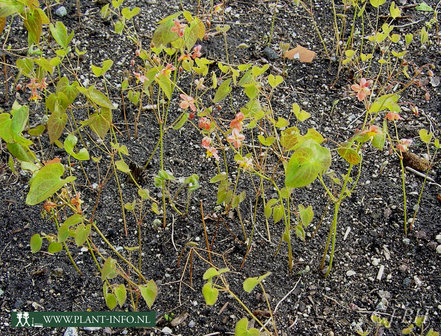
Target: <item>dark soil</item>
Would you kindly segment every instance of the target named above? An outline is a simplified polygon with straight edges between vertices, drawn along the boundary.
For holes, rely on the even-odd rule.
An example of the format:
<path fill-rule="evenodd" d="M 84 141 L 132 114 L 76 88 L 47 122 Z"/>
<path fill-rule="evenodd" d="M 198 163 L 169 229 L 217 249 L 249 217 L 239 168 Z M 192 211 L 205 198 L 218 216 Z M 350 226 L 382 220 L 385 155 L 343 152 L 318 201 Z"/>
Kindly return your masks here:
<path fill-rule="evenodd" d="M 425 327 L 441 331 L 441 255 L 435 250 L 441 243 L 434 238 L 441 233 L 440 185 L 426 183 L 413 231 L 404 236 L 402 187 L 399 159 L 386 150 L 381 152 L 369 146 L 364 151 L 364 163 L 358 186 L 342 205 L 339 216 L 336 252 L 331 274 L 326 279 L 318 268 L 334 211 L 318 181 L 295 193 L 294 202 L 313 206 L 315 217 L 307 232 L 306 243 L 294 238 L 294 269 L 289 273 L 286 243 L 275 256 L 283 228 L 281 222 L 271 226 L 271 242 L 267 238 L 262 206 L 259 200 L 256 228 L 251 251 L 240 269 L 247 248 L 242 241 L 242 229 L 236 212 L 225 214 L 216 207 L 216 187 L 208 182 L 216 173 L 214 161 L 206 159 L 200 144 L 201 136 L 194 128 L 187 126 L 178 131 L 170 130 L 165 137 L 165 165 L 177 178 L 199 174 L 201 187 L 192 194 L 189 215 L 182 218 L 170 208 L 166 228 L 154 224 L 157 216 L 150 212 L 142 222 L 143 274 L 158 283 L 159 293 L 152 309 L 157 312 L 157 327 L 153 329 L 102 329 L 95 331 L 77 330 L 79 335 L 154 335 L 169 327 L 174 335 L 233 335 L 236 322 L 247 314 L 233 298 L 221 293 L 215 306 L 207 306 L 202 295 L 202 276 L 209 265 L 195 256 L 191 275 L 185 266 L 188 248 L 178 263 L 180 253 L 188 242 L 197 242 L 202 250 L 205 246 L 200 207 L 202 201 L 209 240 L 213 239 L 213 263 L 218 267 L 228 267 L 232 272 L 226 276 L 231 289 L 265 322 L 267 307 L 258 288 L 249 294 L 243 291 L 242 283 L 245 278 L 271 273 L 264 283 L 275 317 L 279 335 L 355 335 L 360 328 L 375 334 L 375 326 L 370 319 L 372 313 L 389 320 L 391 328 L 380 330 L 379 335 L 398 335 L 419 315 L 427 315 Z M 349 93 L 354 74 L 344 70 L 337 76 L 338 62 L 328 60 L 307 13 L 291 1 L 278 0 L 271 51 L 264 50 L 268 40 L 275 1 L 227 1 L 224 19 L 231 27 L 227 34 L 229 59 L 232 64 L 251 62 L 260 65 L 270 63 L 270 72 L 276 75 L 283 66 L 279 43 L 299 44 L 317 52 L 317 58 L 310 64 L 294 60 L 286 63 L 287 76 L 272 101 L 276 115 L 288 117 L 294 102 L 313 115 L 305 124 L 306 128 L 314 128 L 329 139 L 329 148 L 349 138 L 363 121 L 363 106 Z M 56 233 L 54 223 L 44 217 L 43 205 L 25 206 L 30 175 L 13 175 L 7 166 L 8 155 L 3 142 L 1 159 L 0 248 L 0 335 L 63 335 L 63 329 L 19 329 L 10 327 L 11 311 L 107 311 L 100 274 L 88 252 L 73 247 L 71 252 L 83 275 L 77 274 L 64 251 L 54 255 L 43 252 L 31 254 L 29 242 L 33 233 Z M 87 86 L 97 80 L 91 75 L 90 64 L 99 64 L 107 58 L 115 62 L 108 79 L 110 99 L 119 106 L 114 113 L 114 123 L 123 134 L 118 141 L 128 147 L 131 161 L 143 165 L 157 143 L 159 132 L 153 113 L 141 114 L 137 138 L 133 138 L 135 109 L 127 106 L 131 137 L 125 129 L 119 85 L 124 72 L 137 70 L 129 64 L 135 57 L 135 47 L 131 41 L 112 32 L 112 25 L 100 17 L 100 9 L 105 1 L 81 1 L 79 24 L 74 0 L 63 2 L 68 14 L 60 19 L 69 30 L 76 30 L 72 44 L 87 52 L 81 60 L 80 81 Z M 426 90 L 412 86 L 402 97 L 419 106 L 420 115 L 405 111 L 399 127 L 401 137 L 415 139 L 411 150 L 420 156 L 425 149 L 417 134 L 420 128 L 431 128 L 439 138 L 441 126 L 441 93 L 439 88 L 430 84 L 423 74 L 430 100 L 425 101 Z M 119 249 L 137 245 L 138 229 L 134 217 L 127 212 L 128 236 L 125 236 L 116 181 L 112 177 L 101 193 L 94 217 L 106 237 Z M 129 0 L 124 5 L 141 7 L 141 12 L 135 19 L 135 26 L 147 49 L 158 20 L 180 10 L 180 1 L 149 0 L 140 2 Z M 413 49 L 409 60 L 420 66 L 433 63 L 435 76 L 440 76 L 441 57 L 439 41 L 432 36 L 433 44 L 423 49 Z M 334 37 L 331 5 L 326 1 L 315 1 L 314 13 L 328 47 L 332 51 Z M 397 32 L 417 32 L 432 15 L 405 5 Z M 10 69 L 7 98 L 4 85 L 0 86 L 1 107 L 7 112 L 15 99 L 25 105 L 29 92 L 17 92 L 12 84 L 15 73 Z M 248 196 L 241 206 L 241 215 L 247 230 L 251 231 L 255 202 L 254 189 L 244 182 L 238 189 L 246 191 Z M 409 217 L 413 215 L 423 181 L 420 176 L 406 172 Z M 78 176 L 76 183 L 81 194 L 85 214 L 91 214 L 97 195 L 77 168 Z M 225 60 L 223 35 L 214 35 L 202 43 L 205 56 L 217 60 Z M 151 183 L 160 166 L 157 154 L 143 173 L 143 185 L 159 200 L 161 192 Z M 15 49 L 26 46 L 26 31 L 16 17 L 7 43 Z M 131 202 L 136 196 L 136 187 L 119 174 L 125 202 Z M 43 107 L 32 103 L 30 125 L 38 123 L 44 113 Z M 55 147 L 46 147 L 40 154 L 43 159 L 65 155 Z M 97 165 L 90 161 L 84 165 L 92 182 L 97 180 Z M 331 168 L 339 174 L 345 174 L 348 165 L 336 158 Z M 186 10 L 197 14 L 197 1 L 182 1 Z M 164 314 L 185 317 L 178 325 L 164 320 Z M 439 183 L 439 165 L 431 169 L 430 176 Z M 5 52 L 6 64 L 14 65 L 17 57 Z M 103 175 L 110 161 L 108 157 L 103 157 L 100 166 Z M 235 116 L 225 102 L 225 121 Z M 201 1 L 200 14 L 208 10 L 210 1 Z M 91 157 L 103 154 L 91 143 Z M 171 112 L 175 118 L 180 114 L 177 105 Z M 148 310 L 144 302 L 140 302 L 139 310 Z M 327 208 L 327 214 L 319 227 L 320 218 Z M 404 0 L 397 3 L 410 5 L 414 2 Z M 200 255 L 207 259 L 207 254 L 200 249 Z"/>

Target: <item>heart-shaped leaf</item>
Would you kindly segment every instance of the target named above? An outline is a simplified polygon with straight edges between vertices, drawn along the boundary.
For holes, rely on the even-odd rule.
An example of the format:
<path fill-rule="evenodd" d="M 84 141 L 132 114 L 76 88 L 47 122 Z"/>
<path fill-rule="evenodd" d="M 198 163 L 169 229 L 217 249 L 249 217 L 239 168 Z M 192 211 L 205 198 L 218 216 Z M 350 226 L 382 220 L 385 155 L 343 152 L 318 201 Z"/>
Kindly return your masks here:
<path fill-rule="evenodd" d="M 214 288 L 212 283 L 210 281 L 203 286 L 202 292 L 207 305 L 213 305 L 216 303 L 218 296 L 219 292 L 217 288 Z"/>
<path fill-rule="evenodd" d="M 42 239 L 40 235 L 41 234 L 34 234 L 31 238 L 30 242 L 31 250 L 32 253 L 36 253 L 36 252 L 40 251 L 42 244 Z"/>
<path fill-rule="evenodd" d="M 271 272 L 267 272 L 267 273 L 259 277 L 251 277 L 246 279 L 243 283 L 243 288 L 246 292 L 250 293 L 254 288 L 268 276 L 272 273 Z"/>
<path fill-rule="evenodd" d="M 151 308 L 156 298 L 157 294 L 157 287 L 156 283 L 152 280 L 151 280 L 146 284 L 148 285 L 140 285 L 139 288 L 140 292 L 148 307 Z"/>
<path fill-rule="evenodd" d="M 76 178 L 74 176 L 70 176 L 65 179 L 60 179 L 64 172 L 64 166 L 60 163 L 53 163 L 45 166 L 38 171 L 35 176 L 33 176 L 29 183 L 30 183 L 30 190 L 26 198 L 26 204 L 30 205 L 34 205 L 39 203 L 45 200 L 53 195 L 57 191 L 67 183 L 75 180 Z"/>
<path fill-rule="evenodd" d="M 329 149 L 322 147 L 313 140 L 309 139 L 300 145 L 295 151 L 291 157 L 286 167 L 285 178 L 285 185 L 288 187 L 303 187 L 313 182 L 317 178 L 318 174 L 326 171 L 329 167 L 331 163 L 331 155 Z"/>
<path fill-rule="evenodd" d="M 279 75 L 275 76 L 274 77 L 271 73 L 268 77 L 268 82 L 273 89 L 283 82 L 283 77 Z"/>
<path fill-rule="evenodd" d="M 122 307 L 125 302 L 127 297 L 127 293 L 126 288 L 124 285 L 125 284 L 121 284 L 114 288 L 114 292 L 116 296 L 117 301 L 119 306 Z"/>

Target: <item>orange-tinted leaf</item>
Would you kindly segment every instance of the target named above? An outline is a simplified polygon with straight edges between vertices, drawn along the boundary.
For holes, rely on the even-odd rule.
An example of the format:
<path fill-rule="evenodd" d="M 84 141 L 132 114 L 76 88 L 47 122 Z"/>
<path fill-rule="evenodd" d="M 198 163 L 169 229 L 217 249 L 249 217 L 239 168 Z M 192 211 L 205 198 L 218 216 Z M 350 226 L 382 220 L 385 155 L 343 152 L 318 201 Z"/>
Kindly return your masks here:
<path fill-rule="evenodd" d="M 297 59 L 301 62 L 306 63 L 311 63 L 314 58 L 316 57 L 316 53 L 313 51 L 299 45 L 297 45 L 297 47 L 290 50 L 284 53 L 284 57 L 288 58 L 289 59 Z"/>

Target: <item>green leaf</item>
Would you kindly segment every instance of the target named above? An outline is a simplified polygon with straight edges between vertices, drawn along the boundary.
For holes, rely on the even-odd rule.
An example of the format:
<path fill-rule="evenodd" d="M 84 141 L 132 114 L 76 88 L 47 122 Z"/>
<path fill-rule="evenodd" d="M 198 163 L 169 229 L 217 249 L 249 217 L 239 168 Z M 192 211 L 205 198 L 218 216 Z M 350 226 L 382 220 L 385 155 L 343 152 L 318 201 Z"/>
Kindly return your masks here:
<path fill-rule="evenodd" d="M 268 82 L 273 89 L 277 87 L 277 86 L 283 82 L 283 77 L 279 75 L 275 76 L 274 77 L 271 73 L 268 77 Z"/>
<path fill-rule="evenodd" d="M 235 332 L 234 336 L 259 336 L 260 334 L 258 330 L 254 328 L 252 328 L 248 329 L 248 320 L 245 318 L 243 318 L 239 321 L 238 321 L 235 327 Z"/>
<path fill-rule="evenodd" d="M 271 206 L 267 203 L 265 206 L 264 211 L 264 215 L 266 219 L 269 219 L 271 217 L 272 211 L 273 210 Z"/>
<path fill-rule="evenodd" d="M 33 162 L 36 158 L 34 153 L 29 150 L 29 148 L 17 143 L 7 143 L 7 148 L 10 154 L 11 154 L 16 158 L 21 161 L 29 162 Z"/>
<path fill-rule="evenodd" d="M 174 14 L 164 19 L 163 19 L 158 27 L 155 31 L 153 35 L 152 42 L 154 46 L 159 47 L 163 45 L 164 46 L 178 39 L 179 38 L 178 34 L 175 33 L 177 32 L 172 32 L 171 30 L 174 25 L 174 18 L 180 15 L 180 13 L 176 13 Z"/>
<path fill-rule="evenodd" d="M 275 141 L 276 140 L 275 137 L 269 136 L 271 137 L 266 138 L 262 135 L 259 134 L 258 137 L 259 141 L 265 146 L 271 146 Z"/>
<path fill-rule="evenodd" d="M 152 280 L 151 280 L 146 284 L 148 285 L 139 285 L 138 287 L 144 300 L 149 308 L 149 310 L 152 306 L 156 298 L 157 294 L 157 287 L 156 283 Z"/>
<path fill-rule="evenodd" d="M 40 136 L 45 131 L 46 127 L 43 125 L 39 125 L 35 127 L 28 130 L 28 134 L 32 136 Z"/>
<path fill-rule="evenodd" d="M 429 144 L 433 135 L 434 134 L 430 133 L 425 129 L 421 129 L 420 131 L 419 129 L 419 134 L 421 141 L 422 141 L 427 144 Z"/>
<path fill-rule="evenodd" d="M 59 21 L 55 22 L 55 26 L 51 23 L 49 26 L 51 33 L 55 40 L 63 49 L 67 49 L 68 45 L 73 37 L 74 33 L 73 32 L 68 36 L 66 27 L 65 27 L 63 23 Z"/>
<path fill-rule="evenodd" d="M 83 148 L 77 153 L 75 153 L 73 149 L 76 144 L 78 140 L 77 137 L 72 134 L 69 134 L 65 140 L 64 143 L 64 148 L 67 153 L 73 157 L 78 160 L 89 160 L 89 154 L 87 150 L 88 149 Z"/>
<path fill-rule="evenodd" d="M 109 109 L 113 109 L 115 108 L 111 102 L 110 101 L 108 97 L 98 90 L 93 85 L 88 88 L 89 89 L 79 88 L 82 94 L 83 93 L 89 100 L 98 105 Z"/>
<path fill-rule="evenodd" d="M 57 237 L 58 242 L 63 242 L 69 237 L 70 231 L 69 226 L 65 224 L 62 224 L 58 230 Z"/>
<path fill-rule="evenodd" d="M 5 142 L 9 143 L 13 142 L 12 127 L 12 120 L 9 113 L 4 113 L 0 114 L 0 138 L 2 138 Z"/>
<path fill-rule="evenodd" d="M 326 171 L 329 167 L 331 163 L 331 155 L 329 149 L 322 147 L 313 140 L 309 139 L 299 146 L 292 155 L 286 167 L 285 178 L 285 186 L 290 187 L 303 187 L 313 182 L 317 178 L 318 174 Z"/>
<path fill-rule="evenodd" d="M 219 292 L 217 288 L 214 288 L 212 283 L 208 282 L 203 287 L 202 291 L 205 301 L 207 305 L 213 305 L 216 303 L 218 296 Z"/>
<path fill-rule="evenodd" d="M 149 191 L 146 189 L 138 189 L 138 194 L 141 198 L 142 199 L 144 200 L 148 198 L 149 196 Z"/>
<path fill-rule="evenodd" d="M 114 25 L 114 30 L 116 34 L 122 34 L 124 27 L 124 23 L 122 21 L 118 20 L 117 20 Z"/>
<path fill-rule="evenodd" d="M 276 223 L 280 221 L 283 217 L 284 212 L 284 208 L 282 204 L 278 204 L 280 205 L 274 206 L 273 211 L 273 219 L 274 223 Z"/>
<path fill-rule="evenodd" d="M 36 252 L 40 251 L 42 244 L 42 239 L 40 235 L 41 234 L 34 234 L 31 238 L 30 242 L 31 250 L 32 253 L 36 253 Z"/>
<path fill-rule="evenodd" d="M 310 113 L 307 112 L 303 110 L 302 111 L 300 107 L 297 103 L 293 103 L 292 108 L 293 111 L 297 119 L 301 122 L 302 122 L 310 118 Z"/>
<path fill-rule="evenodd" d="M 298 205 L 299 210 L 299 214 L 303 227 L 307 227 L 311 222 L 313 219 L 314 213 L 311 205 L 306 208 L 301 204 Z"/>
<path fill-rule="evenodd" d="M 261 67 L 255 66 L 253 66 L 251 70 L 252 74 L 254 77 L 255 78 L 259 77 L 261 75 L 269 68 L 269 64 L 266 64 Z"/>
<path fill-rule="evenodd" d="M 419 4 L 415 7 L 417 9 L 415 10 L 423 11 L 432 12 L 433 10 L 434 9 L 425 2 L 423 2 Z"/>
<path fill-rule="evenodd" d="M 116 307 L 117 303 L 117 301 L 115 295 L 111 293 L 107 293 L 105 297 L 106 304 L 110 310 L 112 310 Z"/>
<path fill-rule="evenodd" d="M 372 141 L 372 145 L 376 148 L 380 150 L 382 150 L 384 147 L 386 138 L 387 130 L 387 121 L 388 120 L 384 119 L 383 126 L 383 132 L 381 133 L 377 133 L 373 136 Z"/>
<path fill-rule="evenodd" d="M 127 295 L 126 286 L 125 288 L 124 284 L 120 284 L 114 288 L 114 292 L 119 306 L 122 307 L 126 301 Z"/>
<path fill-rule="evenodd" d="M 361 157 L 359 153 L 354 149 L 350 147 L 346 146 L 340 146 L 337 151 L 338 151 L 338 154 L 349 163 L 353 165 L 355 165 L 361 162 Z"/>
<path fill-rule="evenodd" d="M 130 8 L 126 7 L 122 9 L 121 13 L 126 20 L 130 20 L 131 19 L 138 14 L 139 14 L 140 10 L 140 8 L 138 7 L 134 7 L 134 8 L 130 10 Z"/>
<path fill-rule="evenodd" d="M 60 252 L 62 249 L 63 248 L 61 243 L 59 242 L 52 242 L 48 247 L 48 252 L 54 254 Z"/>
<path fill-rule="evenodd" d="M 74 176 L 70 176 L 65 179 L 60 179 L 64 172 L 64 166 L 60 163 L 53 163 L 45 166 L 38 171 L 35 176 L 32 177 L 30 181 L 30 190 L 26 198 L 26 204 L 30 205 L 34 205 L 39 203 L 45 200 L 53 195 L 57 191 L 67 183 L 72 181 L 76 179 Z"/>
<path fill-rule="evenodd" d="M 401 11 L 399 7 L 397 5 L 396 7 L 395 1 L 392 1 L 391 5 L 390 6 L 390 14 L 393 19 L 394 19 L 401 16 Z"/>
<path fill-rule="evenodd" d="M 303 241 L 305 241 L 305 232 L 303 226 L 301 224 L 297 224 L 299 225 L 296 225 L 295 229 L 295 233 L 297 237 Z"/>
<path fill-rule="evenodd" d="M 375 101 L 371 106 L 368 111 L 368 113 L 376 113 L 387 109 L 392 112 L 399 113 L 400 111 L 400 107 L 397 103 L 397 102 L 400 97 L 399 95 L 395 94 L 389 94 L 378 97 Z"/>
<path fill-rule="evenodd" d="M 29 111 L 28 107 L 26 106 L 17 106 L 17 108 L 13 108 L 13 110 L 11 113 L 13 116 L 11 125 L 11 129 L 13 137 L 19 136 L 25 127 L 28 121 Z"/>
<path fill-rule="evenodd" d="M 173 126 L 173 129 L 176 130 L 180 129 L 185 123 L 188 119 L 189 117 L 189 113 L 183 113 L 180 118 L 178 122 Z"/>
<path fill-rule="evenodd" d="M 285 149 L 289 149 L 295 146 L 299 143 L 301 142 L 303 137 L 301 136 L 298 128 L 296 127 L 291 127 L 289 128 L 284 130 L 281 134 L 281 144 Z"/>
<path fill-rule="evenodd" d="M 27 76 L 31 77 L 32 74 L 34 70 L 34 60 L 30 58 L 26 58 L 22 59 L 18 59 L 16 62 L 16 64 L 21 73 L 22 73 Z"/>
<path fill-rule="evenodd" d="M 154 79 L 158 84 L 162 90 L 169 100 L 170 100 L 173 92 L 172 82 L 171 81 L 168 77 L 161 73 L 159 73 L 159 75 L 154 78 L 156 79 Z"/>
<path fill-rule="evenodd" d="M 118 274 L 116 269 L 116 265 L 117 261 L 114 259 L 110 257 L 109 257 L 105 260 L 104 264 L 101 269 L 101 280 L 104 281 L 107 279 L 111 279 L 115 278 Z"/>
<path fill-rule="evenodd" d="M 123 160 L 118 160 L 120 161 L 116 161 L 115 164 L 118 170 L 119 170 L 125 173 L 130 173 L 130 171 L 131 171 L 129 167 Z"/>
<path fill-rule="evenodd" d="M 220 181 L 226 180 L 227 178 L 227 174 L 225 172 L 221 172 L 223 173 L 218 174 L 212 178 L 210 179 L 210 183 L 216 183 Z"/>
<path fill-rule="evenodd" d="M 42 31 L 42 26 L 43 22 L 42 21 L 41 12 L 36 9 L 32 9 L 24 13 L 23 22 L 28 32 L 28 44 L 30 45 L 34 44 L 38 45 Z"/>
<path fill-rule="evenodd" d="M 213 100 L 214 103 L 217 103 L 222 100 L 231 92 L 232 88 L 229 86 L 231 81 L 231 78 L 222 82 L 219 86 L 215 94 L 215 96 Z"/>
<path fill-rule="evenodd" d="M 218 276 L 220 274 L 218 270 L 217 271 L 214 267 L 210 267 L 212 268 L 207 269 L 204 274 L 203 277 L 204 280 L 209 280 L 216 276 Z"/>
<path fill-rule="evenodd" d="M 23 12 L 24 8 L 24 3 L 21 3 L 17 1 L 9 1 L 7 2 L 3 1 L 0 7 L 0 17 L 6 17 L 14 14 Z"/>
<path fill-rule="evenodd" d="M 194 21 L 190 23 L 190 26 L 185 29 L 184 34 L 185 47 L 189 50 L 195 45 L 199 35 L 199 26 L 198 22 Z"/>
<path fill-rule="evenodd" d="M 288 126 L 289 125 L 289 121 L 283 118 L 279 117 L 278 118 L 278 119 L 275 125 L 278 128 L 284 128 Z"/>
<path fill-rule="evenodd" d="M 385 3 L 385 0 L 370 0 L 370 4 L 374 7 L 377 8 Z"/>
<path fill-rule="evenodd" d="M 86 241 L 89 235 L 91 230 L 91 226 L 90 224 L 86 226 L 82 223 L 76 227 L 75 234 L 75 242 L 78 247 L 82 246 Z"/>
<path fill-rule="evenodd" d="M 53 113 L 50 116 L 47 123 L 47 127 L 50 141 L 51 144 L 58 140 L 62 134 L 67 122 L 68 117 L 67 114 L 60 105 L 58 101 L 56 101 Z"/>
<path fill-rule="evenodd" d="M 94 132 L 103 140 L 109 130 L 112 122 L 112 113 L 110 109 L 105 108 L 101 108 L 100 111 L 91 115 L 89 119 L 80 123 L 84 126 L 89 126 L 92 130 Z"/>
<path fill-rule="evenodd" d="M 318 132 L 314 129 L 310 128 L 307 132 L 303 137 L 303 140 L 307 140 L 310 139 L 314 141 L 319 144 L 321 144 L 324 140 L 323 136 Z"/>
<path fill-rule="evenodd" d="M 267 273 L 259 277 L 251 277 L 246 279 L 243 283 L 243 289 L 248 293 L 249 293 L 260 283 L 267 277 L 271 274 L 271 272 L 267 272 Z"/>

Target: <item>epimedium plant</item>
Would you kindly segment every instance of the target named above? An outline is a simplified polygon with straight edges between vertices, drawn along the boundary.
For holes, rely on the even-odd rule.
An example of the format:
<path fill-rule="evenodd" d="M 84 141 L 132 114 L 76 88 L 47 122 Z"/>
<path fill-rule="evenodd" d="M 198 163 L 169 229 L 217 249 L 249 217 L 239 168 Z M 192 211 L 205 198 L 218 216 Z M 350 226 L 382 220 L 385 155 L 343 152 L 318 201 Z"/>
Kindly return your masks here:
<path fill-rule="evenodd" d="M 31 92 L 30 100 L 37 103 L 41 100 L 45 102 L 46 114 L 36 127 L 29 127 L 29 107 L 14 103 L 10 112 L 0 114 L 0 138 L 6 142 L 10 156 L 9 163 L 11 170 L 15 171 L 15 162 L 19 163 L 22 170 L 29 171 L 33 175 L 29 182 L 30 188 L 25 203 L 31 206 L 44 202 L 44 211 L 55 224 L 57 229 L 57 234 L 34 234 L 31 239 L 31 249 L 33 253 L 40 251 L 44 240 L 48 240 L 48 253 L 58 253 L 64 248 L 77 271 L 81 273 L 70 252 L 71 248 L 83 248 L 90 253 L 101 274 L 104 296 L 107 306 L 111 309 L 125 304 L 129 292 L 132 309 L 137 310 L 141 296 L 150 308 L 157 296 L 157 288 L 154 280 L 148 280 L 142 275 L 141 260 L 141 229 L 138 247 L 128 248 L 129 252 L 137 249 L 139 256 L 139 263 L 136 267 L 132 262 L 116 249 L 100 230 L 92 214 L 90 218 L 83 213 L 80 192 L 76 190 L 72 160 L 78 162 L 89 184 L 91 184 L 82 163 L 91 160 L 82 132 L 90 136 L 85 130 L 87 126 L 102 142 L 109 131 L 115 142 L 111 142 L 111 150 L 103 143 L 101 150 L 111 156 L 113 170 L 119 187 L 116 170 L 119 165 L 112 157 L 116 156 L 128 155 L 127 147 L 119 145 L 113 128 L 111 111 L 115 108 L 108 96 L 93 85 L 85 87 L 75 80 L 71 84 L 67 77 L 61 76 L 61 66 L 69 72 L 73 78 L 77 76 L 67 56 L 73 52 L 70 46 L 74 33 L 69 33 L 62 22 L 51 23 L 37 1 L 5 1 L 0 5 L 0 16 L 5 23 L 7 16 L 17 14 L 21 16 L 28 33 L 29 52 L 27 57 L 18 59 L 16 63 L 19 74 L 17 82 L 22 75 L 31 81 L 26 86 Z M 40 144 L 45 140 L 41 139 L 46 129 L 49 142 L 63 149 L 67 155 L 69 177 L 62 178 L 66 168 L 58 157 L 44 162 L 34 150 L 35 143 L 29 137 L 35 137 Z M 54 47 L 55 57 L 47 58 L 41 51 L 42 38 L 45 34 L 43 27 L 49 23 L 49 31 L 56 43 Z M 73 106 L 81 94 L 86 101 L 85 108 L 96 111 L 83 120 L 77 121 Z M 93 230 L 97 235 L 119 259 L 107 258 L 97 249 L 91 234 Z M 96 77 L 102 76 L 112 67 L 112 61 L 103 61 L 102 67 L 92 66 L 92 71 Z M 140 200 L 148 199 L 154 203 L 147 191 L 139 188 Z M 111 171 L 109 168 L 104 179 L 100 182 L 99 193 L 109 180 Z M 122 9 L 123 17 L 127 20 L 131 19 L 127 16 L 127 9 Z M 69 133 L 62 144 L 60 139 L 67 130 Z M 99 166 L 100 157 L 92 157 L 93 161 Z M 75 53 L 78 57 L 85 53 L 75 48 Z M 48 82 L 53 83 L 54 92 L 50 92 Z M 78 139 L 84 147 L 77 150 Z M 114 283 L 118 276 L 124 283 Z M 68 123 L 73 127 L 68 129 Z"/>
<path fill-rule="evenodd" d="M 265 219 L 267 240 L 271 241 L 271 231 L 282 225 L 277 252 L 285 242 L 288 250 L 288 270 L 293 269 L 292 234 L 305 241 L 305 231 L 315 217 L 311 205 L 294 202 L 302 195 L 302 189 L 314 183 L 320 183 L 334 208 L 330 231 L 325 245 L 321 268 L 325 267 L 326 255 L 330 254 L 326 275 L 331 271 L 335 250 L 340 207 L 357 185 L 361 173 L 364 148 L 369 144 L 381 151 L 388 141 L 401 163 L 404 204 L 405 234 L 408 230 L 404 170 L 403 160 L 410 141 L 399 136 L 400 94 L 412 84 L 425 88 L 418 79 L 424 67 L 410 66 L 404 58 L 413 36 L 406 34 L 404 51 L 393 50 L 403 37 L 393 33 L 394 26 L 386 23 L 368 39 L 373 49 L 380 48 L 379 66 L 373 64 L 374 52 L 364 54 L 363 43 L 357 51 L 353 47 L 356 34 L 353 30 L 344 50 L 339 50 L 342 66 L 356 68 L 358 83 L 351 88 L 366 110 L 362 126 L 352 137 L 332 148 L 328 145 L 331 139 L 326 139 L 314 128 L 305 129 L 311 115 L 294 102 L 290 115 L 281 117 L 281 113 L 273 109 L 274 93 L 284 80 L 282 76 L 267 74 L 269 65 L 230 64 L 226 54 L 226 62 L 207 59 L 199 42 L 210 35 L 201 19 L 184 10 L 162 19 L 153 35 L 152 44 L 146 49 L 130 22 L 140 12 L 139 8 L 123 7 L 123 0 L 114 1 L 102 7 L 101 16 L 109 21 L 114 13 L 118 19 L 114 23 L 114 33 L 126 35 L 137 47 L 132 69 L 122 80 L 123 113 L 126 118 L 126 99 L 135 109 L 134 136 L 138 137 L 140 115 L 149 111 L 158 125 L 158 141 L 144 164 L 144 168 L 158 152 L 160 168 L 151 183 L 161 191 L 162 201 L 155 200 L 135 175 L 136 166 L 131 165 L 128 148 L 120 143 L 121 131 L 112 123 L 115 106 L 109 97 L 109 83 L 104 76 L 112 70 L 113 60 L 105 60 L 90 67 L 97 82 L 87 87 L 79 81 L 71 60 L 80 58 L 84 51 L 72 50 L 71 43 L 73 36 L 61 22 L 51 23 L 37 1 L 10 1 L 0 7 L 0 18 L 18 14 L 23 20 L 28 33 L 29 55 L 16 61 L 19 77 L 29 82 L 23 87 L 31 92 L 30 101 L 44 102 L 45 114 L 36 126 L 29 126 L 29 106 L 13 103 L 10 113 L 0 113 L 0 138 L 8 145 L 10 170 L 15 170 L 15 163 L 32 174 L 26 203 L 31 206 L 44 202 L 44 211 L 55 224 L 56 234 L 37 233 L 31 239 L 31 250 L 35 253 L 41 250 L 44 241 L 48 241 L 48 253 L 57 253 L 64 249 L 77 270 L 71 250 L 82 248 L 88 250 L 101 274 L 104 298 L 109 308 L 122 307 L 129 297 L 132 309 L 137 310 L 141 296 L 150 309 L 157 295 L 156 283 L 143 275 L 141 225 L 151 211 L 162 218 L 163 228 L 167 225 L 168 206 L 182 216 L 188 213 L 192 194 L 199 186 L 199 176 L 176 177 L 166 166 L 164 147 L 165 135 L 189 126 L 199 131 L 201 146 L 215 166 L 216 173 L 209 182 L 217 186 L 217 204 L 223 206 L 225 214 L 236 210 L 247 250 L 242 265 L 250 251 L 259 212 Z M 125 232 L 128 236 L 126 211 L 136 220 L 138 246 L 126 247 L 124 253 L 115 248 L 102 232 L 94 217 L 101 193 L 113 177 L 117 188 Z M 251 317 L 269 333 L 267 329 L 229 288 L 226 277 L 229 270 L 212 267 L 204 275 L 203 295 L 208 305 L 215 304 L 219 291 L 225 291 L 234 297 Z M 88 185 L 99 193 L 90 217 L 83 212 L 81 194 L 76 183 L 74 165 L 79 166 Z M 45 161 L 34 149 L 35 143 L 31 139 L 48 142 L 66 151 L 67 166 L 57 158 Z M 251 229 L 246 226 L 240 207 L 247 198 L 246 184 L 255 195 Z M 124 199 L 119 174 L 126 174 L 136 187 L 137 192 L 131 203 Z M 440 145 L 432 132 L 421 130 L 419 135 L 422 142 L 435 148 L 431 164 Z M 257 329 L 248 329 L 247 320 L 242 318 L 236 325 L 235 335 L 258 335 Z M 265 295 L 262 282 L 268 273 L 260 277 L 246 279 L 243 290 L 250 292 L 259 284 Z M 330 170 L 332 162 L 342 158 L 349 166 L 341 176 Z M 367 1 L 352 1 L 354 16 L 363 18 Z M 91 181 L 84 169 L 85 163 L 97 165 L 98 182 Z M 93 145 L 110 160 L 104 175 L 101 170 L 104 159 L 91 153 Z M 97 247 L 96 239 L 103 242 L 116 258 L 106 257 Z M 44 56 L 39 45 L 47 42 L 55 57 Z M 229 26 L 219 25 L 213 30 L 226 36 Z M 401 15 L 395 4 L 388 10 L 394 19 Z M 238 107 L 231 102 L 241 94 L 246 102 Z M 77 102 L 87 112 L 80 117 L 75 111 Z M 53 44 L 48 40 L 43 25 L 48 25 Z M 179 196 L 186 192 L 185 205 L 178 204 Z M 381 1 L 369 1 L 372 6 L 379 8 Z M 401 89 L 397 91 L 393 84 L 402 80 Z M 137 263 L 131 260 L 132 253 L 138 253 Z M 130 139 L 129 124 L 125 119 L 126 132 Z M 422 29 L 421 42 L 428 42 Z M 69 76 L 61 76 L 62 70 L 68 72 Z M 415 114 L 418 109 L 409 102 Z"/>

